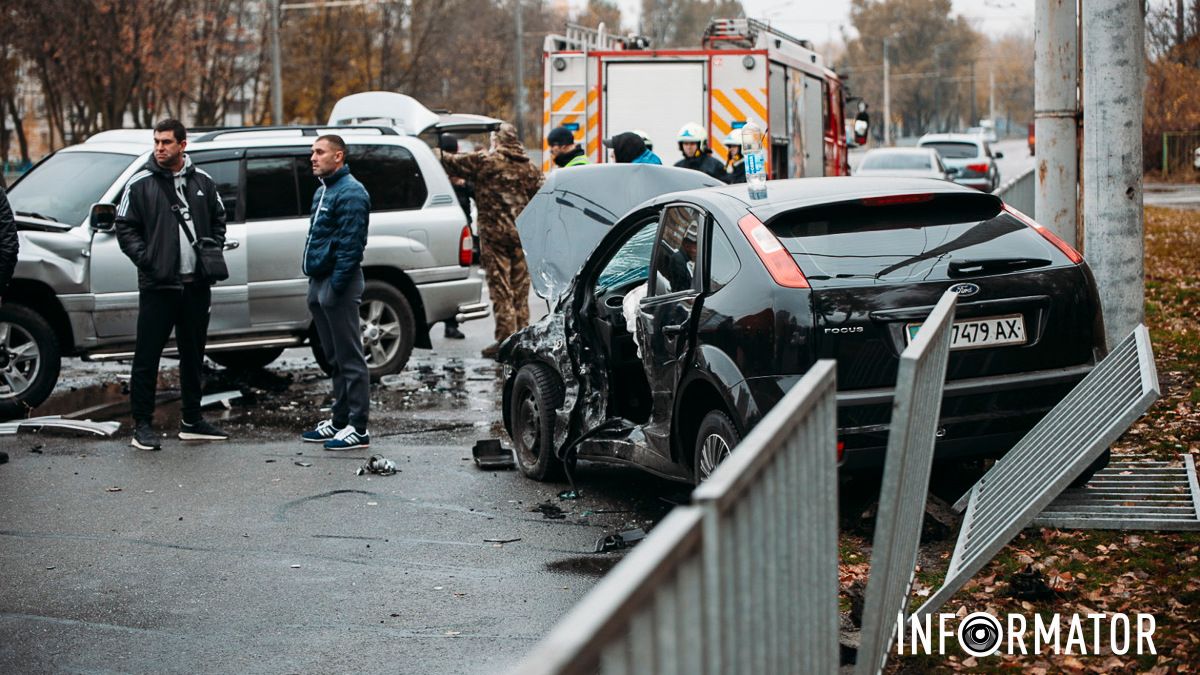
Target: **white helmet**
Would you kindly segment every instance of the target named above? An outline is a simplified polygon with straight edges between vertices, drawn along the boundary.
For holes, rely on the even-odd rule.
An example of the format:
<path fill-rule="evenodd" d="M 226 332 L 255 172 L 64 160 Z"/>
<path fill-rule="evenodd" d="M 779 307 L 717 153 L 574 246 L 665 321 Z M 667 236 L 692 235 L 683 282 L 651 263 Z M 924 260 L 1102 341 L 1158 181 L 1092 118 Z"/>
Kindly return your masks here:
<path fill-rule="evenodd" d="M 726 147 L 731 146 L 736 146 L 741 147 L 743 144 L 741 129 L 732 129 L 729 134 L 724 138 L 722 142 Z"/>
<path fill-rule="evenodd" d="M 693 122 L 689 122 L 681 127 L 677 136 L 677 141 L 681 143 L 686 142 L 698 143 L 704 145 L 707 141 L 707 133 L 701 125 Z"/>
<path fill-rule="evenodd" d="M 642 138 L 647 150 L 653 150 L 653 143 L 649 136 L 643 130 L 635 129 L 631 132 Z"/>

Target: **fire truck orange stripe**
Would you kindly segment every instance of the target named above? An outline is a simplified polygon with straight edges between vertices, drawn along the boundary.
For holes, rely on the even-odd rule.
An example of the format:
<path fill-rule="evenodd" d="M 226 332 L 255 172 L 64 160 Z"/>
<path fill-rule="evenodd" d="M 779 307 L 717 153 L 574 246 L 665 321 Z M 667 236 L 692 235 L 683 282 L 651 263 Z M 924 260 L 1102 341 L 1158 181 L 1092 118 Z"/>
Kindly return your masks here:
<path fill-rule="evenodd" d="M 741 111 L 726 95 L 723 91 L 714 89 L 713 92 L 713 97 L 729 112 L 733 119 L 738 120 L 744 120 L 745 117 Z"/>
<path fill-rule="evenodd" d="M 599 143 L 599 139 L 593 138 L 588 142 L 587 153 L 592 156 L 597 151 Z"/>
<path fill-rule="evenodd" d="M 551 109 L 554 112 L 558 112 L 574 97 L 577 92 L 573 91 L 566 91 L 557 98 L 552 104 Z"/>
<path fill-rule="evenodd" d="M 720 131 L 722 135 L 728 135 L 732 129 L 732 125 L 719 116 L 714 112 L 712 119 L 713 124 Z"/>
<path fill-rule="evenodd" d="M 764 122 L 767 118 L 767 111 L 764 105 L 758 100 L 746 89 L 739 88 L 734 90 L 741 99 L 755 111 Z"/>

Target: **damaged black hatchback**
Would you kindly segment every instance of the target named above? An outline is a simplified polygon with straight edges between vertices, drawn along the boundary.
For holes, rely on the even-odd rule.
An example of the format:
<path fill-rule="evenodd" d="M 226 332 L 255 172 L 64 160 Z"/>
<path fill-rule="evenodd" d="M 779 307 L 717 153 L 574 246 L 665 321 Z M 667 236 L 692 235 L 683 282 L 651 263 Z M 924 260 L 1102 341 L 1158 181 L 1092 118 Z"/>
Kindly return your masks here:
<path fill-rule="evenodd" d="M 498 359 L 506 366 L 504 417 L 523 474 L 542 481 L 577 459 L 634 465 L 660 476 L 690 482 L 703 480 L 818 358 L 837 359 L 839 450 L 844 467 L 882 466 L 900 353 L 943 292 L 952 287 L 959 295 L 936 457 L 998 456 L 1006 450 L 1085 376 L 1105 351 L 1095 282 L 1078 252 L 992 195 L 940 181 L 920 179 L 827 178 L 772 181 L 766 200 L 750 200 L 744 186 L 716 187 L 696 172 L 654 166 L 603 165 L 553 173 L 518 222 L 535 287 L 553 311 L 503 342 Z"/>

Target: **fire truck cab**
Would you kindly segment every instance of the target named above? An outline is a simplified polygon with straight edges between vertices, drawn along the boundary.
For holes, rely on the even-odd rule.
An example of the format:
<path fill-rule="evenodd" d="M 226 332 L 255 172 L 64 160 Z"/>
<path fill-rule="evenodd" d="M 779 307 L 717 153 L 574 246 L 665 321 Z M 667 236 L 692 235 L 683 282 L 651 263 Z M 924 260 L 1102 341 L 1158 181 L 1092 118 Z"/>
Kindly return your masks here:
<path fill-rule="evenodd" d="M 625 38 L 608 35 L 603 31 L 569 24 L 566 35 L 550 35 L 544 42 L 543 170 L 553 168 L 544 140 L 549 130 L 560 125 L 571 129 L 593 163 L 609 161 L 602 140 L 622 132 L 638 130 L 650 138 L 654 150 L 668 166 L 681 159 L 675 136 L 688 121 L 701 124 L 707 131 L 711 148 L 723 162 L 728 154 L 723 141 L 731 131 L 752 122 L 767 130 L 770 140 L 766 169 L 770 178 L 845 175 L 849 174 L 844 126 L 844 95 L 841 79 L 825 65 L 810 44 L 753 19 L 717 19 L 706 29 L 700 49 L 649 49 L 642 37 Z"/>

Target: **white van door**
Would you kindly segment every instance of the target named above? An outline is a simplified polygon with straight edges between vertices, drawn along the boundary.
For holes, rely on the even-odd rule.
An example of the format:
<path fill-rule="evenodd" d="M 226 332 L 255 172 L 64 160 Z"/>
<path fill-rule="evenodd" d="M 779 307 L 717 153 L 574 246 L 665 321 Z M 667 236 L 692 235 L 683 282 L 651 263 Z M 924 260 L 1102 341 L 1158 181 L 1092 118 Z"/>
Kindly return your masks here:
<path fill-rule="evenodd" d="M 636 129 L 645 132 L 652 141 L 654 151 L 668 167 L 682 159 L 677 147 L 676 137 L 681 127 L 688 122 L 699 123 L 707 129 L 705 61 L 607 61 L 605 72 L 605 88 L 602 99 L 603 111 L 603 134 L 605 138 Z"/>

